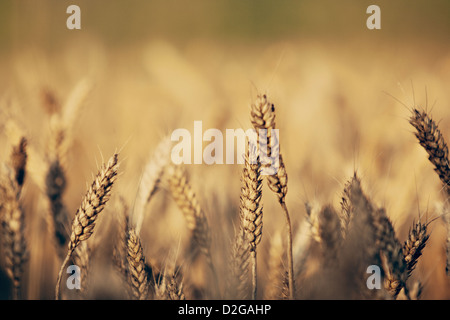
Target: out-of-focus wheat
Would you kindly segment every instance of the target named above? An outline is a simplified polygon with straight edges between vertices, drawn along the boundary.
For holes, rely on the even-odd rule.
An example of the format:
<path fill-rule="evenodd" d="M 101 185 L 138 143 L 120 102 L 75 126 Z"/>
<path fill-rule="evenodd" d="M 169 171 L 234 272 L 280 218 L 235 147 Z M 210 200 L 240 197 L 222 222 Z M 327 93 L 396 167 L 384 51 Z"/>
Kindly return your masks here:
<path fill-rule="evenodd" d="M 195 193 L 189 183 L 185 169 L 181 166 L 171 165 L 168 169 L 168 178 L 171 195 L 182 212 L 186 220 L 188 229 L 191 230 L 193 238 L 199 248 L 206 258 L 208 265 L 212 271 L 216 289 L 218 288 L 218 280 L 215 268 L 212 260 L 211 247 L 211 240 L 210 227 L 205 213 L 199 203 Z"/>
<path fill-rule="evenodd" d="M 27 246 L 25 236 L 25 216 L 20 202 L 21 192 L 25 177 L 27 159 L 26 144 L 26 140 L 23 136 L 19 141 L 17 145 L 13 145 L 11 154 L 9 164 L 4 164 L 0 173 L 0 220 L 2 228 L 1 236 L 3 244 L 5 260 L 5 269 L 12 282 L 12 286 L 13 290 L 12 295 L 13 299 L 22 299 L 22 281 L 25 264 L 27 260 Z"/>
<path fill-rule="evenodd" d="M 151 158 L 145 166 L 139 186 L 137 194 L 137 198 L 134 205 L 133 216 L 132 214 L 131 223 L 136 226 L 136 231 L 139 235 L 144 218 L 144 212 L 146 206 L 156 191 L 159 187 L 159 184 L 165 169 L 169 163 L 172 143 L 169 136 L 163 138 L 156 148 Z"/>

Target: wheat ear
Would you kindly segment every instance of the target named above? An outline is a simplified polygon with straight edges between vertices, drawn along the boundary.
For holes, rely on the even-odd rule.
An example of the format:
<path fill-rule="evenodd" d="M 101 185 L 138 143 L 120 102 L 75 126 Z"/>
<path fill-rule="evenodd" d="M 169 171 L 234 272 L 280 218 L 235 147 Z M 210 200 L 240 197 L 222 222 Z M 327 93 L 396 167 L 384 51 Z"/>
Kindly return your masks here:
<path fill-rule="evenodd" d="M 279 151 L 279 142 L 274 134 L 275 126 L 275 108 L 273 104 L 269 102 L 266 95 L 258 95 L 255 102 L 251 106 L 251 121 L 255 129 L 260 132 L 261 129 L 265 130 L 266 140 L 262 142 L 267 145 L 267 154 L 261 154 L 261 160 L 264 164 L 269 158 L 273 166 L 275 160 L 276 168 L 276 173 L 267 176 L 268 186 L 277 196 L 285 217 L 287 232 L 287 237 L 288 247 L 287 251 L 288 261 L 289 289 L 289 298 L 294 300 L 295 287 L 293 267 L 292 244 L 292 230 L 289 212 L 285 200 L 287 192 L 287 184 L 288 178 L 282 155 Z M 261 135 L 258 140 L 261 142 Z M 277 155 L 279 159 L 274 159 Z"/>
<path fill-rule="evenodd" d="M 212 271 L 216 287 L 218 289 L 218 280 L 214 265 L 212 261 L 211 248 L 211 238 L 210 229 L 206 215 L 199 203 L 194 191 L 189 183 L 186 172 L 182 166 L 177 166 L 173 165 L 168 168 L 169 178 L 169 186 L 171 194 L 177 205 L 183 213 L 186 220 L 188 229 L 191 230 L 194 241 L 206 258 L 208 265 Z"/>
<path fill-rule="evenodd" d="M 351 255 L 341 260 L 344 264 L 349 263 L 355 265 L 357 277 L 355 285 L 364 295 L 380 297 L 386 298 L 391 297 L 386 290 L 376 290 L 368 292 L 365 281 L 359 281 L 359 279 L 364 279 L 368 265 L 377 265 L 381 267 L 380 249 L 377 243 L 377 236 L 373 222 L 373 217 L 376 210 L 366 194 L 363 191 L 360 180 L 355 171 L 353 176 L 346 185 L 346 193 L 348 197 L 351 214 L 346 228 L 344 245 L 345 253 L 351 251 Z"/>
<path fill-rule="evenodd" d="M 149 292 L 148 275 L 146 268 L 145 262 L 145 258 L 142 247 L 140 239 L 136 232 L 134 228 L 128 228 L 127 247 L 128 275 L 131 293 L 134 298 L 138 300 L 146 300 L 148 296 Z"/>
<path fill-rule="evenodd" d="M 260 243 L 262 235 L 263 217 L 263 210 L 261 202 L 262 190 L 261 164 L 257 156 L 255 162 L 249 159 L 252 146 L 249 145 L 249 150 L 245 157 L 245 164 L 242 173 L 242 183 L 240 199 L 240 217 L 243 229 L 249 245 L 250 252 L 252 263 L 252 299 L 255 300 L 257 292 L 257 245 Z"/>
<path fill-rule="evenodd" d="M 144 169 L 137 194 L 137 198 L 134 205 L 133 215 L 131 216 L 132 224 L 136 226 L 136 230 L 139 235 L 144 217 L 145 208 L 156 191 L 159 187 L 159 184 L 163 174 L 169 162 L 172 142 L 171 143 L 170 137 L 164 137 L 156 148 L 151 158 L 146 165 Z"/>
<path fill-rule="evenodd" d="M 368 257 L 375 260 L 375 264 L 381 264 L 385 273 L 385 289 L 389 292 L 392 297 L 396 297 L 401 290 L 405 288 L 406 276 L 406 264 L 403 255 L 402 246 L 396 237 L 395 231 L 384 209 L 375 209 L 362 190 L 360 181 L 355 172 L 353 177 L 347 185 L 345 193 L 350 201 L 349 206 L 353 212 L 350 216 L 350 221 L 348 221 L 346 233 L 351 230 L 353 223 L 359 227 L 362 223 L 369 226 L 371 230 L 367 230 L 364 236 L 369 248 L 367 254 Z M 353 222 L 356 218 L 358 221 Z"/>
<path fill-rule="evenodd" d="M 248 284 L 248 275 L 250 260 L 249 247 L 249 243 L 242 226 L 241 222 L 235 232 L 235 238 L 231 249 L 230 266 L 230 273 L 226 290 L 226 298 L 244 300 L 248 298 L 248 292 L 247 288 Z"/>
<path fill-rule="evenodd" d="M 68 230 L 70 223 L 68 212 L 63 200 L 63 196 L 66 188 L 66 177 L 65 172 L 58 159 L 50 164 L 46 179 L 46 194 L 49 201 L 50 209 L 50 215 L 48 222 L 50 229 L 54 236 L 57 247 L 58 254 L 62 260 L 65 256 L 66 252 L 65 248 L 69 240 L 69 230 Z"/>
<path fill-rule="evenodd" d="M 27 158 L 27 141 L 25 137 L 22 137 L 17 145 L 12 147 L 12 152 L 10 157 L 11 165 L 14 171 L 15 175 L 15 180 L 19 188 L 21 188 L 24 182 L 25 178 Z"/>
<path fill-rule="evenodd" d="M 21 192 L 25 177 L 27 160 L 27 140 L 21 136 L 17 145 L 13 145 L 10 157 L 10 164 L 5 166 L 4 176 L 0 182 L 0 219 L 2 226 L 3 235 L 2 235 L 5 252 L 6 270 L 8 275 L 11 279 L 13 284 L 12 293 L 13 299 L 22 299 L 22 294 L 21 290 L 22 284 L 22 278 L 24 271 L 24 265 L 27 259 L 27 248 L 24 229 L 25 223 L 24 213 L 21 207 L 20 198 Z"/>
<path fill-rule="evenodd" d="M 341 227 L 342 237 L 345 239 L 347 235 L 354 212 L 354 209 L 350 200 L 350 189 L 355 178 L 356 179 L 357 179 L 355 174 L 350 180 L 345 183 L 344 189 L 342 195 L 340 204 L 341 206 L 341 212 L 340 216 L 341 222 Z"/>
<path fill-rule="evenodd" d="M 166 275 L 164 270 L 164 274 L 162 275 L 162 279 L 158 285 L 156 285 L 156 299 L 161 300 L 186 300 L 186 298 L 183 289 L 183 282 L 178 282 L 176 273 L 173 273 L 169 276 Z"/>
<path fill-rule="evenodd" d="M 129 224 L 128 211 L 128 207 L 126 202 L 124 198 L 120 196 L 116 204 L 117 208 L 116 209 L 117 234 L 116 241 L 113 248 L 113 262 L 118 272 L 122 275 L 125 280 L 128 278 L 127 257 L 127 248 L 128 228 Z"/>
<path fill-rule="evenodd" d="M 376 246 L 380 251 L 380 255 L 385 274 L 385 287 L 391 295 L 395 298 L 403 287 L 405 288 L 407 271 L 407 267 L 403 253 L 403 247 L 396 237 L 395 231 L 389 218 L 388 218 L 384 209 L 379 209 L 374 212 L 373 219 L 373 226 L 375 230 L 376 238 Z"/>
<path fill-rule="evenodd" d="M 24 271 L 24 265 L 27 259 L 27 249 L 24 234 L 24 215 L 19 200 L 19 187 L 11 171 L 8 176 L 3 179 L 0 184 L 0 212 L 2 227 L 2 236 L 5 259 L 5 268 L 8 275 L 12 281 L 13 287 L 12 295 L 13 299 L 21 299 L 21 290 L 22 278 Z"/>
<path fill-rule="evenodd" d="M 434 120 L 424 111 L 419 111 L 415 108 L 409 122 L 416 130 L 415 134 L 420 144 L 426 151 L 428 153 L 430 162 L 434 165 L 434 169 L 438 175 L 444 187 L 445 192 L 450 196 L 450 170 L 448 152 L 448 147 L 443 136 Z"/>
<path fill-rule="evenodd" d="M 407 272 L 407 277 L 409 277 L 413 271 L 424 249 L 429 238 L 429 234 L 427 234 L 427 228 L 428 224 L 423 224 L 418 220 L 410 230 L 408 235 L 408 239 L 404 242 L 403 247 L 403 253 L 406 264 Z"/>
<path fill-rule="evenodd" d="M 58 275 L 55 295 L 58 300 L 60 297 L 60 285 L 63 272 L 65 266 L 70 259 L 76 247 L 83 241 L 87 240 L 92 235 L 95 225 L 96 220 L 99 214 L 104 208 L 106 203 L 110 197 L 113 184 L 116 180 L 118 167 L 118 154 L 116 153 L 109 159 L 108 163 L 103 165 L 83 199 L 81 204 L 75 215 L 72 225 L 72 230 L 68 246 L 68 251 L 65 259 L 62 264 L 60 271 Z"/>
<path fill-rule="evenodd" d="M 342 240 L 341 226 L 339 217 L 337 213 L 331 205 L 326 206 L 320 211 L 318 219 L 318 233 L 323 254 L 323 258 L 326 260 L 329 267 L 330 263 L 334 263 L 339 256 L 338 251 L 341 244 Z"/>
<path fill-rule="evenodd" d="M 425 111 L 421 111 L 414 109 L 412 115 L 409 120 L 410 123 L 416 130 L 415 134 L 420 144 L 427 152 L 429 161 L 434 165 L 434 169 L 441 181 L 447 198 L 450 197 L 450 169 L 448 147 L 443 135 L 442 134 L 436 123 Z M 446 272 L 449 277 L 450 275 L 450 217 L 445 218 L 448 236 L 446 246 L 447 259 L 446 264 Z"/>

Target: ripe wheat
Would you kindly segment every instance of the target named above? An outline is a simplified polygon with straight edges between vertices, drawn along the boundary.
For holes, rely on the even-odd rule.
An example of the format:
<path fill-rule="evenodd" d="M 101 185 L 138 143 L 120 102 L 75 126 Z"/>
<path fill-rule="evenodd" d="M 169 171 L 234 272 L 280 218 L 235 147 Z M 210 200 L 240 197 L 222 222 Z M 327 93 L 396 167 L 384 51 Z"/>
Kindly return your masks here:
<path fill-rule="evenodd" d="M 110 198 L 112 187 L 117 177 L 118 163 L 118 154 L 116 153 L 109 159 L 108 163 L 103 165 L 83 199 L 80 207 L 76 213 L 72 225 L 72 230 L 68 247 L 68 251 L 65 259 L 63 262 L 58 276 L 56 288 L 56 298 L 59 299 L 60 295 L 60 284 L 65 265 L 67 264 L 77 246 L 83 241 L 89 239 L 93 232 L 96 220 L 99 214 L 104 208 L 106 203 Z"/>

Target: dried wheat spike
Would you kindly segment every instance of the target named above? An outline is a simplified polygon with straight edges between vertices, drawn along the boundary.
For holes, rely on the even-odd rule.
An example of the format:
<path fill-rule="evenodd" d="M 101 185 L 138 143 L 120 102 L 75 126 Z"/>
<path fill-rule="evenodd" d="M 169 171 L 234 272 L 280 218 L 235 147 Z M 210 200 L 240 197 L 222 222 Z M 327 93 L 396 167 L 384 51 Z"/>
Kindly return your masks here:
<path fill-rule="evenodd" d="M 257 272 L 256 249 L 261 240 L 262 235 L 263 217 L 263 210 L 261 202 L 262 190 L 261 164 L 257 156 L 253 164 L 250 160 L 250 152 L 254 152 L 255 148 L 249 144 L 248 152 L 246 154 L 244 167 L 242 173 L 241 182 L 242 184 L 240 198 L 240 220 L 246 237 L 250 245 L 250 252 L 252 260 L 252 298 L 256 300 L 257 283 L 256 285 Z"/>
<path fill-rule="evenodd" d="M 249 298 L 248 295 L 249 291 L 247 289 L 249 285 L 248 281 L 249 279 L 248 275 L 250 263 L 250 245 L 241 224 L 240 226 L 236 231 L 235 238 L 232 247 L 231 252 L 229 272 L 230 272 L 227 283 L 226 292 L 226 298 L 230 299 L 245 300 Z"/>
<path fill-rule="evenodd" d="M 245 164 L 242 173 L 241 183 L 242 183 L 240 198 L 240 218 L 246 236 L 250 244 L 250 250 L 255 252 L 257 246 L 261 241 L 263 221 L 263 210 L 261 202 L 262 192 L 262 187 L 261 164 L 258 158 L 253 165 L 249 159 L 248 153 L 245 158 Z"/>
<path fill-rule="evenodd" d="M 98 216 L 104 208 L 106 203 L 110 197 L 113 184 L 117 177 L 118 165 L 118 154 L 116 153 L 109 159 L 108 163 L 103 165 L 84 197 L 80 206 L 75 215 L 72 225 L 72 231 L 69 242 L 67 255 L 61 266 L 60 271 L 58 275 L 55 293 L 56 299 L 60 299 L 60 285 L 63 272 L 65 266 L 72 256 L 74 251 L 81 241 L 85 241 L 92 235 L 95 225 L 96 220 Z"/>
<path fill-rule="evenodd" d="M 11 161 L 12 168 L 14 169 L 15 175 L 15 179 L 19 188 L 23 185 L 25 177 L 25 169 L 27 161 L 27 150 L 26 152 L 27 141 L 25 137 L 22 137 L 18 145 L 14 146 L 10 157 Z"/>
<path fill-rule="evenodd" d="M 407 276 L 407 265 L 403 255 L 402 246 L 396 237 L 395 231 L 384 209 L 379 209 L 374 212 L 373 222 L 373 226 L 375 230 L 376 238 L 375 246 L 379 249 L 381 253 L 382 263 L 385 274 L 385 287 L 393 297 L 396 297 L 400 290 L 405 287 Z"/>
<path fill-rule="evenodd" d="M 350 263 L 349 267 L 354 268 L 356 276 L 355 281 L 356 288 L 362 293 L 363 297 L 371 298 L 390 297 L 392 296 L 385 290 L 368 290 L 365 281 L 359 281 L 365 278 L 368 265 L 376 265 L 382 267 L 382 263 L 380 255 L 380 249 L 377 244 L 378 238 L 376 229 L 373 222 L 376 210 L 366 194 L 362 191 L 361 181 L 355 172 L 353 176 L 349 181 L 346 186 L 349 203 L 352 211 L 346 232 L 343 251 L 345 258 L 340 261 L 345 264 Z"/>
<path fill-rule="evenodd" d="M 41 105 L 44 110 L 48 115 L 52 115 L 56 113 L 60 112 L 61 106 L 56 95 L 54 91 L 49 88 L 45 87 L 43 87 L 40 92 L 41 104 Z"/>
<path fill-rule="evenodd" d="M 419 141 L 420 145 L 425 149 L 429 156 L 429 160 L 434 166 L 434 168 L 444 186 L 447 196 L 450 196 L 450 170 L 448 152 L 448 147 L 443 136 L 434 120 L 430 117 L 429 117 L 425 111 L 419 111 L 415 108 L 409 122 L 416 130 L 415 135 Z"/>
<path fill-rule="evenodd" d="M 296 228 L 294 235 L 293 248 L 294 270 L 294 274 L 298 276 L 305 270 L 305 265 L 310 251 L 309 249 L 311 245 L 311 237 L 309 232 L 310 228 L 310 224 L 307 218 L 301 222 L 300 226 Z"/>
<path fill-rule="evenodd" d="M 137 194 L 137 198 L 134 207 L 131 223 L 136 226 L 136 230 L 139 234 L 144 217 L 145 208 L 148 203 L 159 187 L 160 182 L 167 166 L 170 160 L 170 155 L 172 143 L 169 136 L 163 138 L 156 148 L 151 158 L 146 165 L 144 169 Z"/>
<path fill-rule="evenodd" d="M 167 287 L 167 289 L 168 295 L 170 300 L 184 300 L 186 299 L 183 291 L 183 285 L 181 282 L 180 285 L 176 279 L 175 275 L 172 275 L 169 280 Z"/>
<path fill-rule="evenodd" d="M 180 166 L 172 166 L 170 172 L 169 181 L 169 185 L 172 196 L 178 206 L 184 215 L 186 220 L 188 229 L 192 231 L 194 240 L 197 244 L 202 252 L 206 257 L 210 266 L 212 266 L 211 253 L 210 245 L 211 241 L 210 229 L 208 223 L 207 218 L 199 203 L 194 191 L 189 183 L 185 170 Z"/>
<path fill-rule="evenodd" d="M 49 200 L 50 210 L 49 224 L 51 231 L 54 235 L 60 257 L 64 259 L 65 251 L 69 238 L 69 230 L 70 221 L 68 212 L 63 200 L 63 195 L 66 188 L 66 178 L 64 170 L 58 160 L 56 160 L 50 164 L 46 179 L 46 193 Z"/>
<path fill-rule="evenodd" d="M 157 300 L 186 300 L 186 298 L 183 289 L 183 284 L 178 282 L 177 279 L 176 274 L 173 274 L 170 276 L 163 275 L 162 279 L 159 284 L 156 285 L 155 289 L 156 293 L 155 295 Z"/>
<path fill-rule="evenodd" d="M 73 251 L 77 247 L 80 242 L 88 239 L 92 235 L 96 220 L 100 212 L 103 210 L 106 203 L 110 197 L 113 184 L 116 180 L 118 167 L 118 153 L 113 155 L 105 166 L 100 170 L 84 198 L 79 209 L 78 209 L 72 224 L 72 231 L 69 244 L 69 251 Z"/>
<path fill-rule="evenodd" d="M 352 204 L 350 200 L 350 188 L 352 184 L 354 179 L 357 179 L 356 174 L 350 179 L 350 180 L 346 182 L 341 199 L 341 216 L 340 214 L 341 222 L 341 228 L 342 236 L 345 240 L 354 212 L 354 210 Z"/>
<path fill-rule="evenodd" d="M 353 178 L 348 182 L 347 189 L 348 197 L 350 201 L 349 205 L 353 213 L 350 216 L 348 223 L 346 234 L 352 232 L 362 237 L 367 243 L 371 243 L 371 247 L 367 247 L 367 256 L 374 260 L 372 264 L 379 264 L 378 253 L 378 248 L 372 244 L 377 240 L 375 228 L 373 226 L 373 221 L 376 210 L 362 189 L 361 182 L 355 171 Z M 357 230 L 353 230 L 353 227 L 358 228 Z M 363 228 L 363 230 L 358 230 L 359 228 Z"/>
<path fill-rule="evenodd" d="M 116 242 L 113 248 L 113 261 L 114 265 L 125 280 L 128 278 L 127 261 L 127 243 L 129 222 L 128 215 L 128 207 L 124 198 L 119 196 L 119 199 L 116 212 L 117 228 L 117 235 Z"/>
<path fill-rule="evenodd" d="M 273 104 L 269 102 L 266 95 L 258 95 L 255 102 L 251 106 L 251 121 L 253 126 L 257 131 L 258 135 L 260 129 L 266 130 L 267 140 L 265 143 L 267 143 L 267 154 L 263 154 L 265 148 L 260 148 L 260 160 L 264 163 L 269 159 L 271 163 L 277 167 L 277 170 L 275 174 L 267 176 L 268 186 L 278 196 L 280 203 L 284 203 L 287 191 L 287 174 L 281 153 L 279 151 L 279 142 L 273 132 L 275 128 L 275 108 Z M 275 149 L 279 152 L 276 153 L 279 158 L 279 163 L 278 164 L 271 158 L 275 156 L 272 154 Z"/>
<path fill-rule="evenodd" d="M 450 213 L 448 212 L 447 212 L 443 215 L 443 219 L 447 226 L 446 251 L 446 273 L 449 278 L 450 276 Z"/>
<path fill-rule="evenodd" d="M 447 197 L 450 197 L 450 171 L 448 147 L 446 142 L 435 121 L 424 111 L 419 111 L 415 108 L 409 122 L 416 130 L 415 134 L 420 144 L 427 151 L 429 160 L 434 166 L 434 170 L 438 175 L 443 185 L 443 188 Z M 446 247 L 447 256 L 446 267 L 446 272 L 449 277 L 450 275 L 450 237 L 448 236 Z M 447 225 L 447 233 L 450 234 L 450 219 L 446 219 Z"/>
<path fill-rule="evenodd" d="M 328 263 L 333 262 L 338 258 L 338 250 L 342 240 L 340 225 L 340 221 L 337 213 L 332 207 L 328 205 L 323 208 L 320 213 L 318 219 L 318 225 L 319 229 L 318 232 L 320 240 L 323 256 Z"/>
<path fill-rule="evenodd" d="M 24 265 L 27 260 L 27 249 L 24 228 L 24 214 L 20 205 L 19 199 L 20 189 L 14 176 L 12 170 L 7 170 L 0 182 L 0 213 L 2 229 L 2 239 L 4 251 L 5 263 L 5 267 L 7 274 L 12 281 L 13 289 L 12 295 L 13 299 L 22 299 L 21 295 L 22 279 L 24 271 Z"/>
<path fill-rule="evenodd" d="M 289 275 L 287 271 L 285 271 L 284 273 L 283 271 L 282 283 L 280 297 L 281 300 L 288 300 L 289 298 Z"/>
<path fill-rule="evenodd" d="M 75 136 L 74 131 L 76 120 L 77 120 L 87 97 L 92 88 L 92 81 L 88 78 L 84 78 L 79 81 L 70 93 L 61 109 L 56 113 L 52 114 L 50 119 L 51 133 L 49 144 L 50 161 L 59 160 L 63 167 L 66 167 L 67 159 L 67 154 Z"/>
<path fill-rule="evenodd" d="M 274 192 L 278 197 L 280 204 L 284 205 L 287 192 L 287 186 L 288 178 L 286 170 L 283 159 L 282 154 L 279 154 L 279 164 L 278 169 L 275 175 L 268 175 L 267 177 L 268 185 L 272 192 Z"/>
<path fill-rule="evenodd" d="M 133 228 L 129 228 L 128 232 L 127 247 L 128 275 L 129 282 L 130 288 L 131 293 L 134 299 L 141 300 L 147 299 L 149 292 L 148 275 L 145 263 L 145 258 L 139 236 L 138 236 Z"/>
<path fill-rule="evenodd" d="M 409 231 L 408 238 L 403 245 L 403 253 L 406 264 L 407 270 L 407 277 L 409 277 L 415 268 L 416 265 L 429 238 L 429 234 L 427 234 L 427 224 L 423 224 L 419 221 L 413 225 L 415 226 Z"/>

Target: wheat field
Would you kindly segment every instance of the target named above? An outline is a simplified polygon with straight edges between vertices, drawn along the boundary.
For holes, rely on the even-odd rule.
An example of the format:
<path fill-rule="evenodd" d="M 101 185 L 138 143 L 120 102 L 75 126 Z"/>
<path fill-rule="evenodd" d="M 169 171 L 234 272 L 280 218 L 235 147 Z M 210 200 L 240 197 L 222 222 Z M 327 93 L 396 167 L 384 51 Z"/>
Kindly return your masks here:
<path fill-rule="evenodd" d="M 0 299 L 450 299 L 450 220 L 448 213 L 450 173 L 447 144 L 450 140 L 450 50 L 443 37 L 422 37 L 357 34 L 342 40 L 306 32 L 302 37 L 269 35 L 262 39 L 233 41 L 208 34 L 197 37 L 182 34 L 183 40 L 153 35 L 115 44 L 95 32 L 53 34 L 50 26 L 38 31 L 17 29 L 0 48 L 0 232 Z M 225 129 L 275 128 L 279 130 L 280 168 L 274 176 L 261 175 L 262 162 L 250 163 L 248 153 L 244 164 L 176 165 L 171 161 L 171 132 L 182 127 L 193 133 L 195 121 L 202 121 L 204 131 L 210 128 Z M 366 283 L 370 264 L 381 267 L 382 289 L 368 290 Z M 80 289 L 70 290 L 66 284 L 70 264 L 81 268 Z M 42 21 L 49 13 L 30 18 L 32 7 L 25 14 L 11 4 L 13 16 L 25 15 L 32 21 Z M 212 22 L 199 13 L 203 25 Z M 31 41 L 19 40 L 20 35 L 28 36 Z"/>

